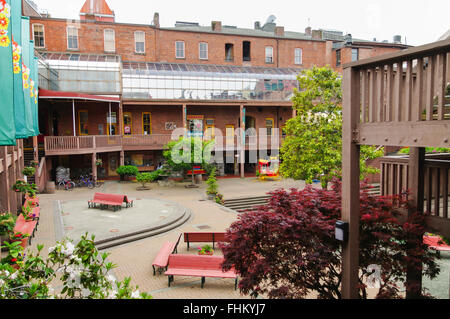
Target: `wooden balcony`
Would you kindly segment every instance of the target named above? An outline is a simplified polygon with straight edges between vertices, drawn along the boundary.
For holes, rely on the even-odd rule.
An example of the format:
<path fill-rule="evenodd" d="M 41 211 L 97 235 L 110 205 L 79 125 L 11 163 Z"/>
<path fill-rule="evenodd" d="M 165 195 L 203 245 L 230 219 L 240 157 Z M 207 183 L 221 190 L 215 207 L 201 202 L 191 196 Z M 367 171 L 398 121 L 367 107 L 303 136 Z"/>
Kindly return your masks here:
<path fill-rule="evenodd" d="M 167 143 L 173 138 L 168 134 L 152 134 L 150 135 L 100 136 L 47 136 L 44 143 L 45 144 L 45 156 L 86 154 L 123 151 L 162 150 Z M 273 145 L 277 150 L 281 142 L 281 137 L 278 143 L 274 142 L 271 137 L 263 138 L 259 141 L 257 136 L 254 138 L 246 136 L 245 141 L 245 150 L 271 149 Z M 234 151 L 241 150 L 240 138 L 236 137 L 217 136 L 213 138 L 216 142 L 214 151 Z"/>

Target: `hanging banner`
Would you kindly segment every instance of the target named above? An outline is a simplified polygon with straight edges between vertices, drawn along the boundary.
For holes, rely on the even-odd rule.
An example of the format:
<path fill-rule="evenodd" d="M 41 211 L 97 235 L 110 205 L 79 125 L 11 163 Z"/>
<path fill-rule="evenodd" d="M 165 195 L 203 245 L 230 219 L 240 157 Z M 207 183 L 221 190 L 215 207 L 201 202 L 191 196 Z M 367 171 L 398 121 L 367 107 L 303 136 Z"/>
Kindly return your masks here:
<path fill-rule="evenodd" d="M 32 104 L 34 105 L 35 111 L 35 115 L 33 123 L 34 127 L 35 135 L 36 136 L 40 135 L 39 126 L 39 118 L 38 113 L 39 115 L 38 100 L 38 84 L 39 74 L 38 70 L 39 62 L 38 64 L 39 59 L 36 57 L 34 57 L 34 69 L 33 76 L 35 80 L 34 86 L 33 99 Z"/>
<path fill-rule="evenodd" d="M 36 136 L 39 135 L 39 127 L 37 126 L 37 122 L 36 120 L 38 116 L 37 104 L 35 102 L 35 88 L 37 87 L 37 83 L 35 83 L 35 71 L 36 67 L 34 55 L 34 41 L 29 40 L 29 54 L 30 60 L 29 64 L 30 76 L 30 82 L 28 94 L 29 94 L 30 105 L 32 112 L 32 129 L 33 133 L 32 136 Z"/>
<path fill-rule="evenodd" d="M 0 110 L 1 114 L 0 119 L 0 145 L 16 145 L 14 118 L 13 69 L 13 54 L 11 36 L 12 31 L 10 17 L 11 19 L 11 11 L 10 0 L 0 0 L 0 68 L 1 72 L 0 89 Z"/>
<path fill-rule="evenodd" d="M 26 117 L 26 113 L 23 90 L 22 71 L 22 18 L 22 1 L 17 1 L 13 0 L 11 4 L 11 13 L 12 35 L 13 57 L 13 70 L 14 102 L 14 110 L 16 134 L 17 139 L 29 138 L 30 131 L 27 127 Z"/>
<path fill-rule="evenodd" d="M 29 45 L 30 47 L 29 34 L 29 17 L 21 17 L 22 25 L 22 65 L 22 78 L 23 92 L 25 108 L 25 113 L 26 127 L 28 131 L 28 136 L 34 136 L 33 121 L 33 113 L 31 105 L 30 90 L 30 68 L 29 68 L 31 60 L 30 57 L 30 52 Z"/>

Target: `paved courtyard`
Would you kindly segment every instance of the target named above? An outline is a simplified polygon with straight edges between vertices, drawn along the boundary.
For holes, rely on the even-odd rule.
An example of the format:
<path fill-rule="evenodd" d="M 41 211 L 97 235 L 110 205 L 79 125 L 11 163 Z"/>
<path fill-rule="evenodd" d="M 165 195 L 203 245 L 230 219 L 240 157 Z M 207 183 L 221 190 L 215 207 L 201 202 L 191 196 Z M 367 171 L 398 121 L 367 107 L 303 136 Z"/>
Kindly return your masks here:
<path fill-rule="evenodd" d="M 206 183 L 202 183 L 199 188 L 186 189 L 183 184 L 177 184 L 173 187 L 162 187 L 157 184 L 151 184 L 151 190 L 137 191 L 139 184 L 131 182 L 120 183 L 116 182 L 107 182 L 102 188 L 90 190 L 86 188 L 81 188 L 70 191 L 58 191 L 54 194 L 40 194 L 41 221 L 32 244 L 32 250 L 38 242 L 45 245 L 45 250 L 66 235 L 75 238 L 86 231 L 95 232 L 98 237 L 109 235 L 113 231 L 126 232 L 146 224 L 151 224 L 168 217 L 180 208 L 187 209 L 191 212 L 191 216 L 187 222 L 172 230 L 162 234 L 112 248 L 106 249 L 110 254 L 109 260 L 117 265 L 113 273 L 120 281 L 131 276 L 133 285 L 138 285 L 140 290 L 150 293 L 155 299 L 228 299 L 249 298 L 234 290 L 234 280 L 207 278 L 204 288 L 200 289 L 200 278 L 176 276 L 173 284 L 168 288 L 167 276 L 158 274 L 154 277 L 151 263 L 165 241 L 175 241 L 181 232 L 204 231 L 225 231 L 237 218 L 238 214 L 206 199 L 205 191 Z M 225 199 L 264 195 L 270 191 L 281 188 L 302 188 L 306 185 L 301 181 L 285 180 L 260 182 L 253 178 L 237 179 L 218 179 L 219 191 L 224 194 Z M 137 203 L 136 210 L 128 212 L 138 218 L 138 226 L 126 219 L 127 209 L 117 212 L 87 209 L 87 200 L 92 198 L 95 192 L 118 193 L 126 195 Z M 433 295 L 440 298 L 448 298 L 450 255 L 443 253 L 441 262 L 441 273 L 438 279 L 431 281 L 424 280 L 425 287 L 430 288 Z M 177 252 L 183 254 L 195 254 L 195 244 L 189 251 L 181 238 Z M 59 200 L 64 215 L 58 219 L 56 212 Z M 146 207 L 150 207 L 155 214 L 149 214 Z M 104 224 L 103 230 L 92 226 Z M 216 250 L 215 254 L 221 254 L 220 250 Z"/>

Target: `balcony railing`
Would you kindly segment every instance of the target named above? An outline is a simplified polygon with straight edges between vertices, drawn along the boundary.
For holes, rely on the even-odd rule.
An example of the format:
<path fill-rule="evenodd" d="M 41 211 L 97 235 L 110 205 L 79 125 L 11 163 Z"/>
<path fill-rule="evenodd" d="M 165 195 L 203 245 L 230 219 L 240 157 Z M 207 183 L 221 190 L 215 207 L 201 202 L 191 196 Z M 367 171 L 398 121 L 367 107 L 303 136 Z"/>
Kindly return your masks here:
<path fill-rule="evenodd" d="M 353 137 L 358 144 L 375 145 L 426 147 L 450 147 L 449 131 L 450 119 L 450 97 L 448 96 L 450 72 L 449 62 L 450 39 L 399 52 L 348 64 L 344 72 L 346 80 L 345 87 L 351 88 L 351 95 L 347 95 L 345 99 L 351 102 L 353 111 L 358 112 L 356 128 L 353 132 Z"/>
<path fill-rule="evenodd" d="M 450 167 L 450 154 L 444 155 L 427 156 L 425 161 L 424 178 L 424 212 L 430 212 L 432 216 L 445 218 L 449 218 L 449 209 L 450 183 L 449 179 Z M 391 195 L 398 194 L 408 189 L 409 163 L 409 157 L 386 157 L 381 160 L 381 195 Z"/>
<path fill-rule="evenodd" d="M 168 134 L 152 134 L 150 135 L 100 136 L 49 136 L 45 137 L 45 156 L 60 155 L 66 155 L 87 154 L 118 151 L 133 151 L 156 150 L 162 150 L 167 143 L 173 138 Z M 246 136 L 245 141 L 245 150 L 270 149 L 278 149 L 281 142 L 281 136 L 277 144 L 276 137 L 264 137 L 260 139 L 258 136 L 252 137 Z M 211 138 L 216 141 L 214 151 L 230 151 L 241 150 L 240 137 L 234 136 L 218 136 Z"/>

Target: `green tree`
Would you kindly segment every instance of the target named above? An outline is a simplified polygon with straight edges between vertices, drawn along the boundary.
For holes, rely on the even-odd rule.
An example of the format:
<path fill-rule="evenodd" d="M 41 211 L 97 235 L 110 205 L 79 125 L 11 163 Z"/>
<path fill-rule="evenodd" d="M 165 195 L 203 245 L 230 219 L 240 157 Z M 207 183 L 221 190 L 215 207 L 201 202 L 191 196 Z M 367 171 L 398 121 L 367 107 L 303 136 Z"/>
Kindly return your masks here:
<path fill-rule="evenodd" d="M 215 141 L 204 141 L 200 138 L 180 137 L 180 139 L 171 141 L 166 145 L 163 154 L 167 164 L 171 171 L 182 171 L 185 176 L 188 170 L 193 170 L 195 166 L 201 166 L 202 168 L 206 168 L 210 165 L 211 159 L 211 151 Z M 194 176 L 192 173 L 192 184 L 194 184 Z"/>
<path fill-rule="evenodd" d="M 206 191 L 207 195 L 213 195 L 215 196 L 218 192 L 218 185 L 216 177 L 216 173 L 215 170 L 212 170 L 207 181 L 206 182 L 208 186 Z"/>
<path fill-rule="evenodd" d="M 299 86 L 300 90 L 294 90 L 293 107 L 297 112 L 297 116 L 286 122 L 286 137 L 280 150 L 282 160 L 280 171 L 283 176 L 303 180 L 310 184 L 314 178 L 320 180 L 324 189 L 333 176 L 340 176 L 342 160 L 342 91 L 340 75 L 328 67 L 314 67 L 302 72 L 298 77 Z M 374 173 L 377 169 L 366 167 L 366 160 L 375 158 L 383 155 L 383 149 L 370 146 L 361 146 L 361 177 L 368 173 Z"/>
<path fill-rule="evenodd" d="M 136 176 L 136 178 L 137 182 L 141 183 L 142 187 L 142 189 L 146 189 L 146 184 L 154 181 L 159 177 L 162 172 L 159 170 L 155 170 L 157 171 L 150 172 L 138 173 Z"/>

